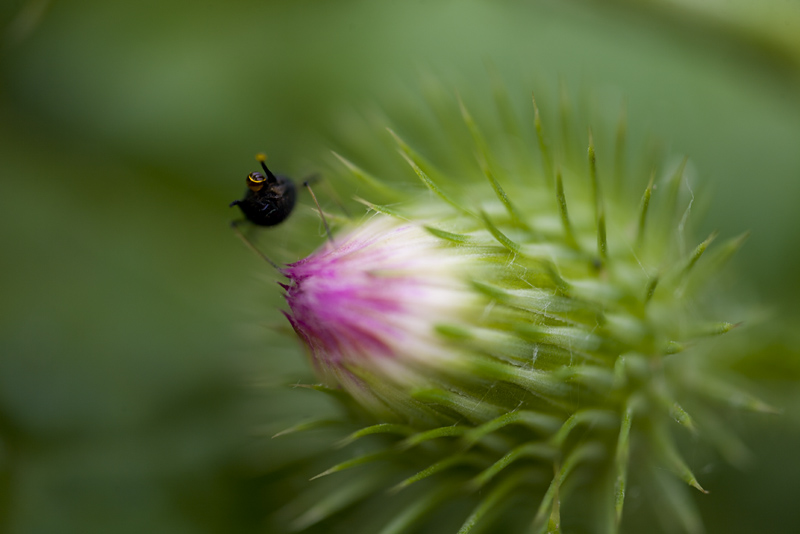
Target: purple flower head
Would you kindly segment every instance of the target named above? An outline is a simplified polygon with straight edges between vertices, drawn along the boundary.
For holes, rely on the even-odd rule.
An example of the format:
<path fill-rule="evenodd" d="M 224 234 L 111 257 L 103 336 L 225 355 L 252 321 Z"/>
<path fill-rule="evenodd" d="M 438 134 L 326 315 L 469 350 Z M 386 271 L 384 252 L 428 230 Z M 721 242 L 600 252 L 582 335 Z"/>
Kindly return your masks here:
<path fill-rule="evenodd" d="M 297 333 L 309 348 L 313 365 L 324 380 L 346 386 L 352 382 L 351 369 L 361 368 L 394 381 L 407 381 L 413 374 L 412 369 L 418 365 L 436 365 L 449 358 L 448 354 L 434 333 L 434 324 L 439 320 L 456 318 L 476 301 L 460 274 L 464 253 L 455 254 L 419 225 L 399 222 L 389 217 L 379 215 L 360 226 L 358 230 L 324 247 L 310 256 L 286 267 L 283 272 L 289 279 L 285 294 L 290 310 L 286 315 Z"/>

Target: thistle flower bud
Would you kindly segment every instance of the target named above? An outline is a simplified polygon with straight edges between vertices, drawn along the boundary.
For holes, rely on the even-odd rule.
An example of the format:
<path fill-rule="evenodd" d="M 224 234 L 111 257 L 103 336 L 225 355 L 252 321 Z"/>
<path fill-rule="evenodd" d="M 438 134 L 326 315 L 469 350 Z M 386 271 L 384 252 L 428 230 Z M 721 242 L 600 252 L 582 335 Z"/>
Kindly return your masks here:
<path fill-rule="evenodd" d="M 718 337 L 737 326 L 705 314 L 697 296 L 743 239 L 732 239 L 707 258 L 715 234 L 688 247 L 687 220 L 695 199 L 684 178 L 686 164 L 647 171 L 633 199 L 624 174 L 625 130 L 619 127 L 612 172 L 596 152 L 591 130 L 582 141 L 563 117 L 563 147 L 552 143 L 534 101 L 527 126 L 508 112 L 484 128 L 462 104 L 448 109 L 437 96 L 434 102 L 438 125 L 406 127 L 428 141 L 425 157 L 391 129 L 388 137 L 402 160 L 371 145 L 379 135 L 356 138 L 370 154 L 370 172 L 337 152 L 338 180 L 349 180 L 384 204 L 358 199 L 369 213 L 339 226 L 326 244 L 306 258 L 282 268 L 288 318 L 307 350 L 326 391 L 337 391 L 364 413 L 343 415 L 348 423 L 365 425 L 339 444 L 362 443 L 361 452 L 318 475 L 335 475 L 337 491 L 297 516 L 291 526 L 295 531 L 333 519 L 336 513 L 386 489 L 379 508 L 395 514 L 381 520 L 384 533 L 406 531 L 451 500 L 462 504 L 460 534 L 493 521 L 495 532 L 561 532 L 561 521 L 583 531 L 619 532 L 630 476 L 684 532 L 700 532 L 703 526 L 684 487 L 705 491 L 682 456 L 678 442 L 681 434 L 708 439 L 729 461 L 742 461 L 746 450 L 724 426 L 713 408 L 731 405 L 767 412 L 770 408 L 734 384 L 716 348 Z M 396 493 L 412 485 L 421 488 L 416 498 L 397 500 Z M 417 185 L 393 179 L 401 163 Z M 513 108 L 500 94 L 500 110 Z M 370 463 L 369 473 L 355 469 Z"/>
<path fill-rule="evenodd" d="M 281 270 L 290 282 L 284 286 L 290 311 L 286 315 L 296 332 L 309 348 L 315 369 L 332 387 L 343 386 L 356 396 L 363 396 L 367 386 L 353 374 L 368 371 L 380 379 L 407 385 L 425 382 L 425 371 L 417 371 L 419 367 L 445 367 L 454 357 L 453 351 L 439 340 L 432 326 L 444 318 L 458 321 L 474 312 L 478 299 L 465 282 L 466 257 L 442 246 L 441 241 L 414 223 L 405 223 L 380 215 L 366 221 L 356 230 L 308 257 Z"/>

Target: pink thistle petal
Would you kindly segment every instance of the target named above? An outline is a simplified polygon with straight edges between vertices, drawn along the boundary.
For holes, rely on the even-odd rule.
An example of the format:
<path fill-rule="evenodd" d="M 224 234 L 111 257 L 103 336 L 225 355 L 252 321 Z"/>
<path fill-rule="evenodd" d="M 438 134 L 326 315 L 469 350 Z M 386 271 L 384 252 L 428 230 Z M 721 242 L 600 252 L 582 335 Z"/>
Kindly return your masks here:
<path fill-rule="evenodd" d="M 319 373 L 327 377 L 336 376 L 350 366 L 382 370 L 400 380 L 404 362 L 434 363 L 449 357 L 432 331 L 436 321 L 452 320 L 475 300 L 459 273 L 459 256 L 441 245 L 440 241 L 420 227 L 412 224 L 399 225 L 394 220 L 384 217 L 375 217 L 356 232 L 283 269 L 289 281 L 285 295 L 290 311 L 286 315 L 296 332 L 309 348 L 312 360 Z"/>

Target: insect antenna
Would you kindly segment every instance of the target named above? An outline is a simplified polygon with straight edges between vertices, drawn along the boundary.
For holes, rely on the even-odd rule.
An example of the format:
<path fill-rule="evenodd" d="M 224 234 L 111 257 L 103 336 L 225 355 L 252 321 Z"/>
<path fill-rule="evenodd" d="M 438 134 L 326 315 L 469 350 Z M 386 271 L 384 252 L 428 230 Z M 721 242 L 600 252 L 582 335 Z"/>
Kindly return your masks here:
<path fill-rule="evenodd" d="M 246 237 L 239 227 L 239 221 L 232 221 L 231 226 L 234 231 L 237 235 L 245 244 L 249 248 L 260 257 L 278 271 L 281 272 L 281 269 L 278 264 L 273 261 L 268 257 L 254 245 L 250 239 Z"/>
<path fill-rule="evenodd" d="M 276 183 L 277 179 L 275 175 L 269 170 L 265 162 L 267 157 L 264 153 L 260 153 L 256 155 L 257 162 L 258 160 L 262 168 L 265 172 L 268 179 L 268 183 Z"/>
<path fill-rule="evenodd" d="M 329 240 L 332 245 L 336 245 L 334 240 L 329 226 L 319 203 L 310 185 L 311 179 L 304 181 L 303 185 L 307 188 L 317 208 Z"/>

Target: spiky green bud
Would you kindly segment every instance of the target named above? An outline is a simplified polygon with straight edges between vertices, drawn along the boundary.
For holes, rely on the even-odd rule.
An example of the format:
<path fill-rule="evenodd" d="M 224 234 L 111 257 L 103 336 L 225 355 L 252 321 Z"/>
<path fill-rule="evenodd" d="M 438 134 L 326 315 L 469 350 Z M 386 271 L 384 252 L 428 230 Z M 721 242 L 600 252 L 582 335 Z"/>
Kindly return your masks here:
<path fill-rule="evenodd" d="M 677 446 L 683 436 L 706 438 L 733 462 L 741 459 L 744 450 L 708 406 L 727 404 L 764 411 L 769 408 L 729 381 L 715 349 L 717 337 L 735 327 L 725 317 L 708 316 L 698 296 L 740 238 L 717 249 L 716 260 L 707 258 L 716 234 L 690 245 L 686 223 L 694 198 L 685 198 L 685 163 L 646 170 L 644 177 L 623 178 L 624 128 L 617 137 L 616 166 L 603 165 L 590 130 L 579 147 L 568 120 L 562 125 L 564 144 L 552 142 L 535 102 L 521 121 L 501 97 L 501 120 L 482 128 L 462 102 L 444 108 L 439 95 L 433 108 L 439 120 L 427 128 L 405 126 L 410 131 L 423 131 L 417 148 L 394 128 L 386 135 L 402 158 L 372 148 L 376 136 L 355 138 L 370 155 L 363 166 L 336 152 L 339 174 L 329 180 L 354 182 L 365 214 L 337 224 L 333 239 L 306 258 L 280 269 L 286 279 L 287 317 L 307 348 L 324 390 L 342 393 L 352 409 L 342 418 L 362 426 L 339 444 L 354 450 L 350 458 L 325 470 L 335 491 L 295 517 L 291 526 L 297 531 L 330 520 L 338 511 L 368 502 L 381 509 L 380 517 L 363 531 L 405 532 L 443 508 L 459 516 L 460 534 L 478 525 L 494 525 L 494 532 L 562 532 L 562 519 L 567 531 L 618 532 L 621 527 L 627 487 L 632 474 L 656 505 L 677 519 L 686 533 L 703 530 L 687 490 L 705 491 Z M 393 178 L 402 166 L 417 186 Z M 636 196 L 627 192 L 631 183 L 639 185 Z"/>

